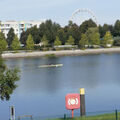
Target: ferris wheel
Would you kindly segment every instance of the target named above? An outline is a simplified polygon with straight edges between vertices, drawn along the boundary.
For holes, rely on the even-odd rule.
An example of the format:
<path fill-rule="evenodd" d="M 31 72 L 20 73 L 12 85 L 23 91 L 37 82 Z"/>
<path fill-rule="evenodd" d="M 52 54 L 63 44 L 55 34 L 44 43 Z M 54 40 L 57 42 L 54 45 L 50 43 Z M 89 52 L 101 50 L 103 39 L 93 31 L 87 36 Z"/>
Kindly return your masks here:
<path fill-rule="evenodd" d="M 99 25 L 98 20 L 97 19 L 94 13 L 94 12 L 89 9 L 78 9 L 72 14 L 72 18 L 71 16 L 70 21 L 73 21 L 74 22 L 75 17 L 80 14 L 86 13 L 90 16 L 89 19 L 91 19 L 95 22 L 98 27 Z M 86 20 L 88 19 L 83 19 Z M 82 20 L 81 23 L 83 22 Z M 81 18 L 82 18 L 82 17 L 81 16 Z"/>

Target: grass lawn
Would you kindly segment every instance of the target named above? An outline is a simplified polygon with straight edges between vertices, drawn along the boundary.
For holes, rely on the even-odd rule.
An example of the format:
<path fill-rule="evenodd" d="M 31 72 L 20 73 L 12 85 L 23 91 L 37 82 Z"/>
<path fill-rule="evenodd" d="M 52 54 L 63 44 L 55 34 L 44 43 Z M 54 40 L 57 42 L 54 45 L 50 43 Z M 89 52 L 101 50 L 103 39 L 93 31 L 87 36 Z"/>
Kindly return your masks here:
<path fill-rule="evenodd" d="M 116 120 L 116 118 L 115 113 L 111 113 L 113 114 L 105 114 L 93 116 L 83 117 L 76 117 L 72 119 L 70 118 L 66 118 L 65 120 Z M 49 120 L 63 120 L 65 119 L 63 118 L 60 118 L 56 119 L 46 119 Z M 120 114 L 119 112 L 118 115 L 118 120 L 120 120 L 120 116 L 119 118 Z"/>

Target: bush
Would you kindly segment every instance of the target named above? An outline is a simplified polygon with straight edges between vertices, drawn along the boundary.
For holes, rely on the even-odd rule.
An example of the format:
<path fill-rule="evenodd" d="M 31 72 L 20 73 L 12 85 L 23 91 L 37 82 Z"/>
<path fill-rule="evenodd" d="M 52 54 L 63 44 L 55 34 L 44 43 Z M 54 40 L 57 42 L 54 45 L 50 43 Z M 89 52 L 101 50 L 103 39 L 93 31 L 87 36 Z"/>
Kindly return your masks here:
<path fill-rule="evenodd" d="M 39 46 L 34 46 L 34 50 L 41 50 L 41 47 Z"/>
<path fill-rule="evenodd" d="M 120 46 L 120 37 L 119 36 L 114 38 L 114 42 L 113 45 L 116 46 Z"/>
<path fill-rule="evenodd" d="M 57 56 L 54 54 L 46 54 L 45 57 L 49 57 L 52 58 Z"/>

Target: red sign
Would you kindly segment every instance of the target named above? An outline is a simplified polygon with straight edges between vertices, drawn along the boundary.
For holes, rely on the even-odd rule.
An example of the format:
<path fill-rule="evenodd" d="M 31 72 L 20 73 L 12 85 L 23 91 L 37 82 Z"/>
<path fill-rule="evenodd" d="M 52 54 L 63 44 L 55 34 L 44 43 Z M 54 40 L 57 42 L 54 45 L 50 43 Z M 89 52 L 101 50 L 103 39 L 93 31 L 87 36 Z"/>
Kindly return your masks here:
<path fill-rule="evenodd" d="M 80 94 L 67 94 L 65 98 L 66 104 L 66 109 L 71 110 L 75 109 L 79 109 L 80 107 Z"/>

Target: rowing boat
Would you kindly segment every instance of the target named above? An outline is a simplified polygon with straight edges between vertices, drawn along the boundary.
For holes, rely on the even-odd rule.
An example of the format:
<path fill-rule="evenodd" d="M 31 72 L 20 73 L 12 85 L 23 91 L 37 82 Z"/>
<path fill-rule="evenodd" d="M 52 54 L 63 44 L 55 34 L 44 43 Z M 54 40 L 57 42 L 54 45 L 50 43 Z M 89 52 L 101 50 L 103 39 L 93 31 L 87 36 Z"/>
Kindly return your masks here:
<path fill-rule="evenodd" d="M 40 68 L 53 67 L 60 67 L 64 65 L 62 64 L 53 64 L 49 65 L 45 65 L 37 66 Z"/>

